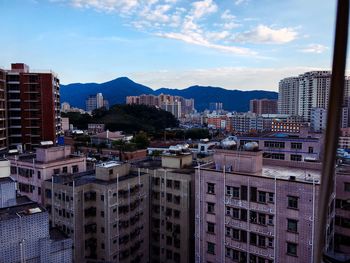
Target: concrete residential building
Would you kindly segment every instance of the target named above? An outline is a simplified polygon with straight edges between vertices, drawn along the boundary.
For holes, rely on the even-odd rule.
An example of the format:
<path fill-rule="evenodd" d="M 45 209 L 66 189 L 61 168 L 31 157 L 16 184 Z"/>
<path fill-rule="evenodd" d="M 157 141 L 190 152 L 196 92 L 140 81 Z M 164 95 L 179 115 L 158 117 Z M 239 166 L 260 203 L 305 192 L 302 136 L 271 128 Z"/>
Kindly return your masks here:
<path fill-rule="evenodd" d="M 79 155 L 72 155 L 70 146 L 56 146 L 58 147 L 42 148 L 37 148 L 35 154 L 24 154 L 17 156 L 8 157 L 11 163 L 11 177 L 15 179 L 18 183 L 18 189 L 21 194 L 28 197 L 35 202 L 42 203 L 43 197 L 42 185 L 45 180 L 51 179 L 54 175 L 63 174 L 82 172 L 86 171 L 86 157 Z"/>
<path fill-rule="evenodd" d="M 322 142 L 323 138 L 321 134 L 313 134 L 307 132 L 308 127 L 303 128 L 298 135 L 293 134 L 268 133 L 263 135 L 257 136 L 238 136 L 238 143 L 240 147 L 249 142 L 257 142 L 259 147 L 263 153 L 263 159 L 282 160 L 296 162 L 296 163 L 308 161 L 314 162 L 315 161 L 319 162 L 321 160 L 322 146 Z"/>
<path fill-rule="evenodd" d="M 8 141 L 7 136 L 7 113 L 6 96 L 7 98 L 6 89 L 6 73 L 4 70 L 0 69 L 0 152 L 3 152 L 7 150 Z"/>
<path fill-rule="evenodd" d="M 253 99 L 255 100 L 250 100 L 250 112 L 255 113 L 259 115 L 264 114 L 276 114 L 278 113 L 278 109 L 277 105 L 278 105 L 277 100 L 269 99 Z"/>
<path fill-rule="evenodd" d="M 311 130 L 315 132 L 321 132 L 325 130 L 326 129 L 327 119 L 327 111 L 323 108 L 312 108 L 311 111 L 311 121 L 310 126 L 311 124 Z"/>
<path fill-rule="evenodd" d="M 126 96 L 126 104 L 141 104 L 145 105 L 158 107 L 170 112 L 177 118 L 181 118 L 188 114 L 191 114 L 194 110 L 194 99 L 187 99 L 180 96 L 174 96 L 165 94 L 155 95 L 147 94 L 143 94 L 139 96 Z"/>
<path fill-rule="evenodd" d="M 314 228 L 317 211 L 320 171 L 320 163 L 304 163 L 300 166 L 295 167 L 294 163 L 288 162 L 263 160 L 262 151 L 239 151 L 223 149 L 218 149 L 214 155 L 214 163 L 204 164 L 196 169 L 196 241 L 195 246 L 196 262 L 247 262 L 282 263 L 312 262 L 314 250 L 312 245 L 315 241 Z"/>
<path fill-rule="evenodd" d="M 159 262 L 174 262 L 189 263 L 194 261 L 194 169 L 192 165 L 192 153 L 167 153 L 162 155 L 161 159 L 161 163 L 149 161 L 135 164 L 140 167 L 142 172 L 148 173 L 150 180 L 150 216 L 149 220 L 150 228 L 150 262 L 154 263 Z"/>
<path fill-rule="evenodd" d="M 211 112 L 215 111 L 215 112 L 219 113 L 223 111 L 223 103 L 221 102 L 213 102 L 209 103 L 209 111 Z"/>
<path fill-rule="evenodd" d="M 109 108 L 109 104 L 107 100 L 104 100 L 102 93 L 98 93 L 95 95 L 89 95 L 85 102 L 86 106 L 86 110 L 87 112 L 91 112 L 97 109 L 104 107 Z"/>
<path fill-rule="evenodd" d="M 349 164 L 344 163 L 339 165 L 336 169 L 335 178 L 335 190 L 333 194 L 329 203 L 329 215 L 327 223 L 327 227 L 326 246 L 328 253 L 332 254 L 338 259 L 342 259 L 341 263 L 342 262 L 348 262 L 350 259 L 350 212 L 350 204 L 349 200 L 350 192 L 350 168 Z"/>
<path fill-rule="evenodd" d="M 304 120 L 310 122 L 311 120 L 311 108 L 321 108 L 328 109 L 328 100 L 330 87 L 331 77 L 331 71 L 314 71 L 312 72 L 307 72 L 303 74 L 299 75 L 299 98 L 298 115 L 303 116 Z"/>
<path fill-rule="evenodd" d="M 279 83 L 278 104 L 278 113 L 283 114 L 294 115 L 298 115 L 299 95 L 299 78 L 297 77 L 290 77 L 288 78 L 282 79 Z"/>
<path fill-rule="evenodd" d="M 60 91 L 59 80 L 56 74 L 51 71 L 46 73 L 42 72 L 31 72 L 28 66 L 22 63 L 13 63 L 10 70 L 6 70 L 6 74 L 8 121 L 8 140 L 9 148 L 23 147 L 26 151 L 39 146 L 41 141 L 51 141 L 56 144 L 57 138 L 61 131 L 60 110 Z"/>
<path fill-rule="evenodd" d="M 0 262 L 16 263 L 19 262 L 37 262 L 68 263 L 72 262 L 72 240 L 57 229 L 49 229 L 49 222 L 48 213 L 43 207 L 23 196 L 16 196 L 16 182 L 9 176 L 10 166 L 8 160 L 0 160 L 0 227 L 1 237 Z"/>
<path fill-rule="evenodd" d="M 148 200 L 148 176 L 141 172 L 131 171 L 129 163 L 120 163 L 111 161 L 96 166 L 96 172 L 92 171 L 80 174 L 56 176 L 44 182 L 44 190 L 45 194 L 44 203 L 49 212 L 51 225 L 61 229 L 74 239 L 74 262 L 94 261 L 113 262 L 148 262 L 149 256 L 148 238 L 149 234 L 149 227 L 145 220 L 149 219 Z"/>

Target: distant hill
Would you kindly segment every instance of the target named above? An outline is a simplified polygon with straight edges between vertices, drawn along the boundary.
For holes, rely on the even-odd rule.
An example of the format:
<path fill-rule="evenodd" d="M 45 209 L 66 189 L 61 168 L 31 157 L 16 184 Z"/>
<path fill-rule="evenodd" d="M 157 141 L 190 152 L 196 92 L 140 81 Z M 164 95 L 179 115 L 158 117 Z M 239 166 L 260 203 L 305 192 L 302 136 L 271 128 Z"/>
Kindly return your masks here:
<path fill-rule="evenodd" d="M 108 100 L 110 105 L 119 104 L 125 103 L 126 96 L 146 94 L 152 94 L 155 92 L 150 88 L 145 86 L 134 82 L 126 77 L 122 77 L 103 83 L 99 84 L 95 83 L 88 83 L 84 84 L 80 83 L 76 83 L 65 85 L 61 85 L 61 102 L 67 102 L 76 107 L 80 108 L 85 109 L 85 101 L 88 96 L 99 92 L 103 93 L 104 98 Z"/>
<path fill-rule="evenodd" d="M 269 99 L 277 99 L 279 93 L 275 92 L 256 90 L 258 91 L 251 91 L 229 90 L 217 87 L 192 86 L 182 90 L 163 88 L 157 90 L 153 90 L 148 87 L 134 82 L 126 77 L 122 77 L 101 84 L 93 83 L 89 83 L 83 84 L 79 83 L 75 83 L 67 85 L 61 85 L 61 102 L 68 102 L 73 106 L 85 109 L 85 99 L 91 94 L 95 94 L 99 92 L 103 93 L 103 96 L 108 100 L 110 105 L 125 103 L 126 97 L 131 95 L 152 94 L 156 95 L 162 93 L 173 95 L 183 96 L 185 98 L 193 98 L 195 101 L 195 108 L 200 111 L 208 108 L 210 102 L 222 102 L 224 109 L 232 111 L 238 111 L 243 112 L 249 110 L 249 100 L 254 99 L 268 98 Z"/>

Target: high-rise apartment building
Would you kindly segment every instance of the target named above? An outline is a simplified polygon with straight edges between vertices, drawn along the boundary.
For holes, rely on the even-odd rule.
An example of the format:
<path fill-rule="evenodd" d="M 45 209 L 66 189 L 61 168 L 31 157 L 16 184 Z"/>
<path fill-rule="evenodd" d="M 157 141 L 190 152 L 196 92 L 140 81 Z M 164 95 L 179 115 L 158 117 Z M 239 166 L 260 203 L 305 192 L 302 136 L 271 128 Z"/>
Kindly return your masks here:
<path fill-rule="evenodd" d="M 250 112 L 255 113 L 259 115 L 264 114 L 277 114 L 278 109 L 277 104 L 277 100 L 269 99 L 253 99 L 255 100 L 250 100 Z"/>
<path fill-rule="evenodd" d="M 307 72 L 303 74 L 299 75 L 299 98 L 298 115 L 302 116 L 306 121 L 311 122 L 311 109 L 315 107 L 327 109 L 328 107 L 328 100 L 330 87 L 331 77 L 331 71 L 314 71 L 312 72 Z"/>
<path fill-rule="evenodd" d="M 105 100 L 102 94 L 103 93 L 98 93 L 95 95 L 89 95 L 85 102 L 86 106 L 86 111 L 91 112 L 97 109 L 104 107 L 109 108 L 109 104 L 107 100 Z"/>
<path fill-rule="evenodd" d="M 306 163 L 296 166 L 291 162 L 277 161 L 272 162 L 263 160 L 261 151 L 239 151 L 224 149 L 218 149 L 214 155 L 214 163 L 201 165 L 196 171 L 196 214 L 195 233 L 196 241 L 195 246 L 196 262 L 250 262 L 279 263 L 312 262 L 315 249 L 313 245 L 315 241 L 315 217 L 317 213 L 317 209 L 320 169 L 320 163 Z"/>
<path fill-rule="evenodd" d="M 170 112 L 177 118 L 179 118 L 191 113 L 194 111 L 194 99 L 186 99 L 180 96 L 174 96 L 165 94 L 161 94 L 157 96 L 149 94 L 143 94 L 139 96 L 126 96 L 126 104 L 141 104 L 145 105 L 158 107 Z"/>
<path fill-rule="evenodd" d="M 214 112 L 220 113 L 223 109 L 223 103 L 221 102 L 213 102 L 209 103 L 209 111 L 211 112 L 216 111 Z"/>
<path fill-rule="evenodd" d="M 8 141 L 7 134 L 7 117 L 6 92 L 6 73 L 4 70 L 0 69 L 0 152 L 2 152 L 6 150 Z"/>
<path fill-rule="evenodd" d="M 279 82 L 278 104 L 278 114 L 298 115 L 299 99 L 299 78 L 297 77 L 291 77 L 283 79 Z"/>
<path fill-rule="evenodd" d="M 6 74 L 6 102 L 4 95 L 2 99 L 4 105 L 7 102 L 8 134 L 8 146 L 11 148 L 19 146 L 25 149 L 32 149 L 40 145 L 40 141 L 51 141 L 55 143 L 61 131 L 60 123 L 60 95 L 59 80 L 54 72 L 34 72 L 30 71 L 28 66 L 22 63 L 16 63 L 11 65 L 11 70 L 5 70 Z M 1 89 L 0 91 L 0 108 L 1 106 Z"/>
<path fill-rule="evenodd" d="M 49 212 L 51 225 L 59 228 L 72 237 L 74 245 L 74 262 L 92 261 L 107 262 L 148 262 L 149 254 L 149 225 L 147 224 L 149 216 L 148 203 L 149 194 L 148 189 L 149 180 L 145 173 L 130 170 L 130 164 L 111 161 L 97 165 L 96 170 L 83 173 L 56 176 L 44 182 L 44 205 Z"/>
<path fill-rule="evenodd" d="M 179 152 L 177 153 L 169 153 L 163 154 L 161 164 L 157 162 L 147 161 L 136 164 L 141 170 L 149 175 L 150 181 L 149 191 L 150 195 L 149 203 L 150 219 L 149 217 L 150 233 L 150 262 L 175 262 L 188 263 L 193 262 L 194 258 L 194 169 L 192 165 L 192 154 L 188 152 L 186 153 Z"/>

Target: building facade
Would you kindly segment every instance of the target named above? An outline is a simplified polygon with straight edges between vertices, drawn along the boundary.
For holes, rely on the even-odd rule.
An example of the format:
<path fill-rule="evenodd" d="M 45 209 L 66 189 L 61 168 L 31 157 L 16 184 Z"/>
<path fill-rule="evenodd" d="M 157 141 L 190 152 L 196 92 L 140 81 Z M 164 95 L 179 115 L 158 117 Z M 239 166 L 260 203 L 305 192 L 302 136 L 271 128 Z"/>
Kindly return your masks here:
<path fill-rule="evenodd" d="M 283 79 L 279 82 L 278 104 L 278 114 L 298 115 L 299 101 L 299 81 L 298 77 L 291 77 Z"/>
<path fill-rule="evenodd" d="M 149 227 L 146 221 L 149 217 L 148 202 L 148 178 L 144 173 L 131 171 L 129 163 L 107 162 L 96 166 L 96 172 L 92 171 L 68 176 L 59 176 L 44 182 L 44 189 L 45 194 L 44 203 L 49 212 L 51 225 L 61 229 L 74 239 L 74 262 L 98 261 L 117 262 L 148 262 L 149 254 L 149 246 L 148 242 L 149 232 Z"/>
<path fill-rule="evenodd" d="M 320 166 L 313 164 L 308 167 L 293 167 L 293 164 L 281 163 L 266 164 L 260 151 L 252 152 L 227 150 L 217 150 L 214 156 L 214 163 L 202 165 L 196 169 L 196 241 L 195 246 L 196 262 L 262 262 L 266 263 L 279 262 L 289 263 L 304 262 L 312 262 L 314 250 L 312 245 L 315 240 L 314 230 L 317 207 L 320 171 Z"/>
<path fill-rule="evenodd" d="M 56 74 L 52 72 L 31 72 L 28 66 L 22 63 L 13 63 L 10 70 L 6 70 L 6 95 L 8 127 L 8 144 L 9 148 L 14 148 L 18 147 L 30 150 L 40 145 L 40 141 L 51 141 L 56 144 L 57 138 L 61 131 L 60 108 L 60 88 L 59 80 Z M 3 102 L 5 103 L 4 97 Z"/>
<path fill-rule="evenodd" d="M 321 132 L 325 130 L 326 129 L 327 119 L 327 111 L 323 108 L 312 108 L 311 111 L 311 119 L 310 126 L 311 124 L 311 129 L 316 132 Z"/>
<path fill-rule="evenodd" d="M 23 196 L 18 196 L 16 192 L 16 183 L 9 175 L 10 166 L 8 160 L 0 160 L 0 226 L 1 238 L 0 261 L 9 263 L 22 262 L 37 262 L 68 263 L 72 262 L 72 240 L 58 230 L 49 228 L 49 222 L 48 213 L 43 207 Z"/>
<path fill-rule="evenodd" d="M 0 152 L 3 152 L 7 150 L 8 143 L 7 122 L 7 113 L 6 96 L 7 98 L 6 89 L 6 71 L 0 69 Z"/>
<path fill-rule="evenodd" d="M 253 99 L 255 100 L 250 100 L 250 112 L 255 113 L 259 115 L 264 114 L 277 114 L 278 112 L 278 102 L 277 100 L 269 99 Z"/>
<path fill-rule="evenodd" d="M 35 202 L 42 203 L 44 194 L 42 190 L 42 185 L 44 181 L 60 174 L 64 174 L 82 172 L 86 171 L 86 158 L 80 155 L 72 155 L 70 146 L 56 146 L 58 147 L 42 148 L 37 148 L 35 154 L 24 154 L 17 156 L 8 157 L 11 163 L 11 177 L 15 179 L 18 183 L 18 189 L 21 194 L 28 197 Z"/>
<path fill-rule="evenodd" d="M 322 143 L 323 137 L 319 134 L 310 134 L 306 131 L 304 132 L 298 134 L 300 135 L 286 134 L 272 133 L 261 136 L 238 136 L 238 143 L 240 147 L 243 147 L 246 143 L 251 142 L 257 142 L 259 147 L 263 153 L 262 155 L 264 159 L 278 160 L 282 160 L 289 161 L 297 163 L 304 162 L 320 162 L 322 155 Z"/>

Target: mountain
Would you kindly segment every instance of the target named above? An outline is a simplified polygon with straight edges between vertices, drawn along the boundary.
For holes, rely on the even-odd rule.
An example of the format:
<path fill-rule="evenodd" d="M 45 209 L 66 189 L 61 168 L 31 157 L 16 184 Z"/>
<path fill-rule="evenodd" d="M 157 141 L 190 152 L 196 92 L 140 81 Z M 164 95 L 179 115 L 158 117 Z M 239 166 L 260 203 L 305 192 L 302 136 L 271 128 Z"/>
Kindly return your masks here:
<path fill-rule="evenodd" d="M 200 111 L 208 108 L 210 102 L 222 102 L 225 110 L 244 112 L 249 110 L 249 101 L 252 99 L 259 99 L 264 98 L 273 99 L 277 99 L 279 93 L 268 91 L 263 91 L 259 90 L 251 91 L 229 90 L 217 87 L 193 86 L 181 90 L 175 89 L 162 88 L 157 90 L 153 90 L 148 87 L 134 82 L 126 77 L 122 77 L 101 84 L 93 83 L 89 83 L 83 84 L 79 83 L 75 83 L 67 85 L 61 85 L 61 102 L 68 102 L 73 106 L 85 109 L 85 100 L 89 95 L 99 93 L 99 92 L 103 93 L 104 98 L 108 100 L 110 105 L 125 103 L 127 97 L 125 96 L 147 94 L 153 94 L 157 95 L 162 93 L 181 96 L 185 98 L 193 98 L 195 101 L 195 108 Z"/>
<path fill-rule="evenodd" d="M 249 101 L 252 99 L 260 99 L 264 98 L 271 99 L 277 99 L 279 93 L 275 92 L 257 90 L 251 91 L 229 90 L 217 87 L 205 86 L 192 86 L 182 90 L 176 89 L 162 88 L 155 91 L 156 95 L 162 93 L 167 94 L 181 96 L 185 98 L 193 98 L 195 101 L 195 109 L 200 110 L 209 109 L 209 102 L 222 102 L 224 110 L 236 111 L 241 112 L 245 112 L 249 110 Z"/>
<path fill-rule="evenodd" d="M 104 98 L 108 100 L 110 105 L 125 103 L 126 96 L 135 95 L 148 94 L 152 94 L 155 92 L 150 88 L 145 86 L 134 82 L 126 77 L 122 77 L 103 83 L 99 84 L 95 83 L 88 83 L 84 84 L 80 83 L 76 83 L 65 85 L 61 85 L 61 102 L 69 102 L 72 106 L 80 108 L 85 109 L 85 101 L 88 96 L 99 92 L 103 93 Z"/>

